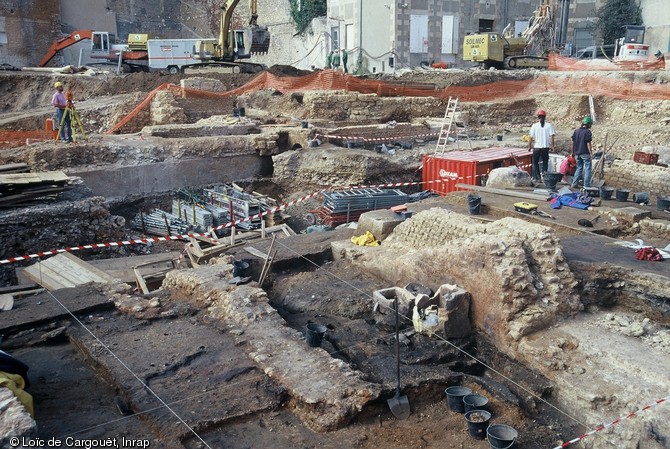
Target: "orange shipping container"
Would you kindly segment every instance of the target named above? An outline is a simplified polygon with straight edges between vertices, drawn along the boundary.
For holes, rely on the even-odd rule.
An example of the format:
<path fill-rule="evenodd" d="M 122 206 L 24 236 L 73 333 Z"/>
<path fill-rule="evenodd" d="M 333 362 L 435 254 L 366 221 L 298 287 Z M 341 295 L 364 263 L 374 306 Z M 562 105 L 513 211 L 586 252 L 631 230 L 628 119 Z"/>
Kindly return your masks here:
<path fill-rule="evenodd" d="M 532 154 L 525 148 L 508 148 L 495 147 L 473 151 L 454 151 L 442 154 L 423 155 L 422 179 L 424 189 L 428 189 L 438 194 L 444 194 L 461 189 L 455 188 L 456 184 L 481 185 L 482 175 L 486 175 L 495 168 L 512 166 L 517 165 L 522 169 L 530 173 L 531 169 Z"/>

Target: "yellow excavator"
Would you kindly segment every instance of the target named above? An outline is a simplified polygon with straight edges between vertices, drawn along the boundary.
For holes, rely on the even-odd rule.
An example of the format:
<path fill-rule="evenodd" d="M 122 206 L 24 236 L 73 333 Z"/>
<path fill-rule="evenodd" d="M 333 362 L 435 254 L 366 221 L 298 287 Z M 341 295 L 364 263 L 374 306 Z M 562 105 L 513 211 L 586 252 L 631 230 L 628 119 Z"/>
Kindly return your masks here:
<path fill-rule="evenodd" d="M 494 67 L 499 69 L 548 68 L 548 58 L 541 56 L 526 55 L 527 39 L 520 37 L 507 37 L 499 33 L 484 33 L 465 36 L 463 46 L 463 61 L 479 62 L 485 68 Z"/>
<path fill-rule="evenodd" d="M 240 30 L 232 30 L 231 25 L 233 12 L 241 0 L 227 0 L 221 11 L 218 42 L 212 39 L 197 41 L 196 46 L 197 52 L 193 58 L 212 63 L 217 63 L 217 65 L 232 67 L 234 72 L 256 73 L 266 68 L 266 65 L 247 62 L 239 62 L 239 60 L 250 58 L 252 54 L 267 53 L 270 45 L 270 34 L 267 27 L 260 27 L 257 23 L 258 14 L 257 9 L 257 0 L 249 0 L 249 7 L 251 15 L 248 29 Z"/>

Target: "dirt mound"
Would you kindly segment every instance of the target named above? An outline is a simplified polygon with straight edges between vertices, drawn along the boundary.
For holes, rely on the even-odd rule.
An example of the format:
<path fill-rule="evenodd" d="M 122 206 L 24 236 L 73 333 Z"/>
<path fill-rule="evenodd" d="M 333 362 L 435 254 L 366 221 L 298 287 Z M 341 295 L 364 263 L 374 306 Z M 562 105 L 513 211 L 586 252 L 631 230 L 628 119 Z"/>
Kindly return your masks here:
<path fill-rule="evenodd" d="M 275 65 L 267 69 L 268 72 L 275 76 L 281 76 L 279 77 L 288 76 L 294 77 L 299 76 L 304 76 L 313 72 L 305 70 L 298 69 L 292 66 L 286 65 Z"/>

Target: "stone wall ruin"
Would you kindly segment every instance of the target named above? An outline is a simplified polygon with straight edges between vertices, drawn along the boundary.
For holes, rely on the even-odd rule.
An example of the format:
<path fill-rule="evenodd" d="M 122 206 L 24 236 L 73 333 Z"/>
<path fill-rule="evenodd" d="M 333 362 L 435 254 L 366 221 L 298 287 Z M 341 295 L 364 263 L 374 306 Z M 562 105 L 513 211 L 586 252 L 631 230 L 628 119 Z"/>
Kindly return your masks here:
<path fill-rule="evenodd" d="M 513 218 L 506 218 L 487 224 L 438 207 L 418 213 L 397 226 L 379 248 L 358 247 L 349 242 L 337 242 L 333 244 L 334 258 L 344 258 L 398 286 L 415 282 L 434 288 L 445 283 L 457 284 L 472 294 L 471 319 L 475 328 L 490 338 L 500 350 L 510 355 L 517 340 L 535 331 L 546 328 L 566 317 L 573 315 L 582 308 L 576 289 L 577 283 L 565 260 L 556 232 L 547 227 Z"/>

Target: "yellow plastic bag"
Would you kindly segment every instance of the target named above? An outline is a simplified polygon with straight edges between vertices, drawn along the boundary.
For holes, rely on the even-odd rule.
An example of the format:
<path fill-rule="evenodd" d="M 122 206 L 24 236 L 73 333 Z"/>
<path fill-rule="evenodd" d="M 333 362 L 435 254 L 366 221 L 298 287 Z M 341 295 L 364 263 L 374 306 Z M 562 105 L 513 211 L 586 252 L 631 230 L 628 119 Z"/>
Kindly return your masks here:
<path fill-rule="evenodd" d="M 34 417 L 33 404 L 33 399 L 31 395 L 24 391 L 25 383 L 23 377 L 17 374 L 13 374 L 0 371 L 0 387 L 5 387 L 11 390 L 17 398 L 23 405 L 30 415 Z"/>
<path fill-rule="evenodd" d="M 355 236 L 351 237 L 351 241 L 356 245 L 361 246 L 379 246 L 380 242 L 376 239 L 370 231 L 366 231 L 366 233 L 360 236 Z"/>

